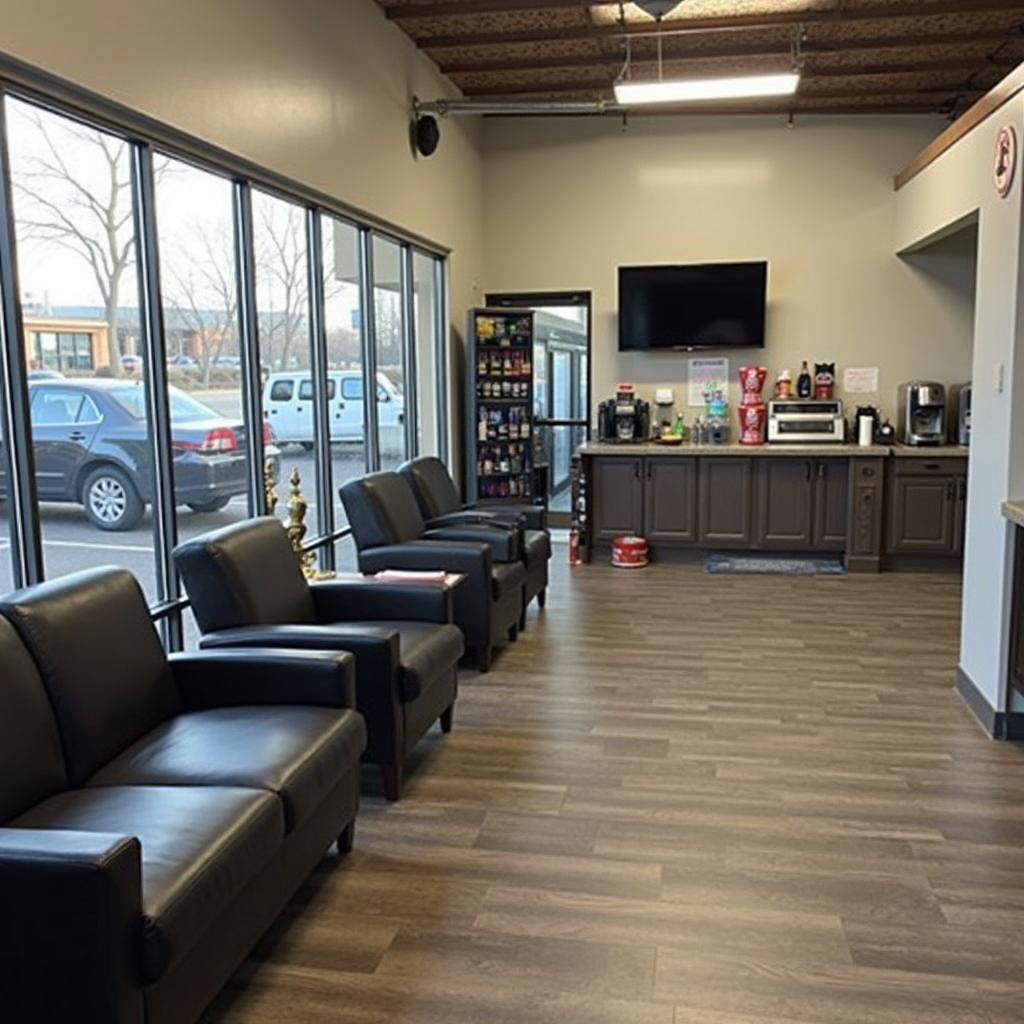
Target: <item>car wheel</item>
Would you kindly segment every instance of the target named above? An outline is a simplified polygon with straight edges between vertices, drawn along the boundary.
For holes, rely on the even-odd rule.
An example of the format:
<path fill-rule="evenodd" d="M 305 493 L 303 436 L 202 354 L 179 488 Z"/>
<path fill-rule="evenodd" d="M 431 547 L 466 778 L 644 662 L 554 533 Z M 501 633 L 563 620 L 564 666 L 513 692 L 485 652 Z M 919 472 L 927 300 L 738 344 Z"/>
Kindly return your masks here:
<path fill-rule="evenodd" d="M 104 531 L 127 531 L 137 525 L 144 513 L 144 506 L 134 485 L 126 473 L 114 466 L 102 466 L 92 471 L 85 480 L 82 495 L 83 504 L 88 517 L 94 526 Z"/>
<path fill-rule="evenodd" d="M 222 497 L 206 502 L 188 502 L 186 506 L 196 513 L 210 513 L 218 511 L 226 507 L 230 501 L 230 497 Z"/>
<path fill-rule="evenodd" d="M 301 442 L 300 446 L 304 452 L 312 452 L 314 449 L 314 442 Z"/>

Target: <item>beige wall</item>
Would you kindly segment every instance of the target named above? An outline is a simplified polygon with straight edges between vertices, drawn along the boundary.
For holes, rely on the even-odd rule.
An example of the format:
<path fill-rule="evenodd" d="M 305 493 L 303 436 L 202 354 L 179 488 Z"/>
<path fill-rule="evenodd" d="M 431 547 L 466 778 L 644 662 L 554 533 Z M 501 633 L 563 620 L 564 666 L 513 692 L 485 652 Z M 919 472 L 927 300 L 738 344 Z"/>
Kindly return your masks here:
<path fill-rule="evenodd" d="M 616 268 L 621 264 L 761 259 L 770 261 L 767 348 L 734 354 L 733 369 L 745 361 L 763 362 L 773 373 L 785 367 L 797 373 L 802 359 L 837 362 L 840 375 L 843 366 L 879 366 L 881 392 L 849 399 L 879 405 L 888 415 L 894 413 L 896 384 L 920 376 L 950 382 L 967 379 L 970 370 L 973 263 L 948 254 L 939 273 L 895 256 L 893 175 L 899 167 L 943 126 L 938 119 L 917 117 L 800 119 L 791 131 L 776 117 L 751 119 L 633 118 L 626 133 L 617 119 L 492 121 L 485 126 L 484 190 L 487 290 L 592 289 L 594 296 L 594 401 L 607 397 L 618 380 L 633 380 L 649 398 L 655 385 L 675 385 L 678 402 L 686 373 L 686 353 L 621 354 L 617 351 Z"/>
<path fill-rule="evenodd" d="M 475 281 L 481 261 L 481 161 L 476 137 L 480 127 L 466 120 L 444 124 L 441 147 L 430 160 L 414 159 L 408 142 L 409 98 L 455 92 L 371 0 L 95 0 L 78 4 L 62 0 L 0 0 L 0 46 L 8 54 L 101 94 L 451 248 L 451 293 L 454 324 L 462 324 L 462 310 L 475 301 Z"/>
<path fill-rule="evenodd" d="M 999 514 L 1003 500 L 1024 498 L 1024 360 L 1018 356 L 1024 346 L 1024 274 L 1022 218 L 1024 211 L 1020 170 L 1007 198 L 998 197 L 992 179 L 996 137 L 1002 126 L 1013 125 L 1019 139 L 1024 137 L 1024 99 L 1018 94 L 966 135 L 898 193 L 895 230 L 897 248 L 910 252 L 939 250 L 953 227 L 977 221 L 977 289 L 974 324 L 972 419 L 972 454 L 969 469 L 960 666 L 996 711 L 1008 710 L 1011 697 L 1007 680 L 1014 528 Z M 1003 388 L 996 387 L 996 375 L 1001 369 Z"/>

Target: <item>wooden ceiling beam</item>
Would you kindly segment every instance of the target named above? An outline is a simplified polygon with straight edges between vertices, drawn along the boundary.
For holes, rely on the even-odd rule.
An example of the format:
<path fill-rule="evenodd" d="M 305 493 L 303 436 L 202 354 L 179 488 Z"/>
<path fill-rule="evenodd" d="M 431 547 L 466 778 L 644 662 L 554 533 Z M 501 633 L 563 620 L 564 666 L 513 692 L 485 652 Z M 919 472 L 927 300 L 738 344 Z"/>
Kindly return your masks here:
<path fill-rule="evenodd" d="M 901 50 L 954 43 L 958 46 L 985 45 L 996 47 L 1014 37 L 1002 32 L 985 32 L 845 40 L 840 43 L 810 40 L 802 45 L 802 54 L 808 58 L 895 49 Z M 604 68 L 618 70 L 623 66 L 623 56 L 561 55 L 559 56 L 510 59 L 461 61 L 453 60 L 439 62 L 440 71 L 447 75 L 481 73 L 524 72 L 581 68 Z M 751 43 L 712 50 L 664 51 L 664 61 L 730 59 L 752 57 L 788 57 L 791 53 L 790 45 Z M 633 52 L 633 65 L 654 64 L 657 57 L 639 57 Z M 1017 58 L 1006 58 L 1008 63 L 1017 63 Z M 1024 44 L 1024 33 L 1018 39 Z"/>
<path fill-rule="evenodd" d="M 824 78 L 865 78 L 911 74 L 949 74 L 960 73 L 970 76 L 985 70 L 1005 73 L 1018 65 L 1019 61 L 1010 59 L 989 61 L 984 63 L 958 58 L 944 60 L 827 67 L 823 68 L 805 67 L 802 72 L 802 80 L 812 80 Z M 540 82 L 535 81 L 525 86 L 493 84 L 467 85 L 462 90 L 467 96 L 494 95 L 520 88 L 526 91 L 564 90 L 569 91 L 590 88 L 611 88 L 617 76 L 611 75 L 586 79 L 569 79 Z"/>
<path fill-rule="evenodd" d="M 617 24 L 499 31 L 468 32 L 415 38 L 418 47 L 430 51 L 447 48 L 546 42 L 586 41 L 655 35 L 661 30 L 666 38 L 685 34 L 719 32 L 796 26 L 856 24 L 901 19 L 917 19 L 939 16 L 1020 11 L 1024 20 L 1024 0 L 930 0 L 923 2 L 859 8 L 817 9 L 743 15 L 695 17 L 675 20 L 661 25 L 655 22 L 631 24 L 625 30 Z"/>
<path fill-rule="evenodd" d="M 462 91 L 467 98 L 477 100 L 498 100 L 526 95 L 547 96 L 568 93 L 589 93 L 610 95 L 615 81 L 605 78 L 591 78 L 578 80 L 547 83 L 534 82 L 493 86 L 466 87 Z M 936 92 L 947 93 L 972 92 L 983 93 L 984 89 L 968 87 L 961 78 L 953 82 L 906 88 L 888 83 L 877 84 L 866 81 L 853 91 L 849 85 L 838 86 L 838 94 L 863 95 L 911 94 Z M 801 78 L 801 91 L 805 86 L 810 88 L 815 96 L 828 95 L 827 89 L 823 91 L 815 87 L 815 83 L 836 78 L 869 79 L 885 72 L 881 71 L 862 73 L 855 70 L 836 72 L 831 69 L 823 74 L 805 71 Z"/>

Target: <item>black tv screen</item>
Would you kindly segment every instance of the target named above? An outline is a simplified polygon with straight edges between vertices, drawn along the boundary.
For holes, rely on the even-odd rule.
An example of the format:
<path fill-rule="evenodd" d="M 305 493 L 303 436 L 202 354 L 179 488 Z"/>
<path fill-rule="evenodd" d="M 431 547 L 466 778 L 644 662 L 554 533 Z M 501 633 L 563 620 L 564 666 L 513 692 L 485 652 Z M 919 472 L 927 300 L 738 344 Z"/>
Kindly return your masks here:
<path fill-rule="evenodd" d="M 763 348 L 765 341 L 767 262 L 753 262 L 619 268 L 619 350 Z"/>

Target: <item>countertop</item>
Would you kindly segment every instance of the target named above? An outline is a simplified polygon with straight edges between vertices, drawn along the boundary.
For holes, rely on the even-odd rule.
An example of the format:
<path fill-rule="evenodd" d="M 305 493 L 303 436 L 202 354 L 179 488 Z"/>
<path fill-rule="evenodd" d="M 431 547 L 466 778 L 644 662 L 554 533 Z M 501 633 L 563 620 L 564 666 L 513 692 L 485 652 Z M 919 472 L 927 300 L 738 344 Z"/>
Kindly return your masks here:
<path fill-rule="evenodd" d="M 924 447 L 872 445 L 864 446 L 848 443 L 795 444 L 777 443 L 759 445 L 723 444 L 692 444 L 686 441 L 678 445 L 668 445 L 651 442 L 630 442 L 618 443 L 591 441 L 580 446 L 577 450 L 580 455 L 591 456 L 722 456 L 840 457 L 887 457 L 891 455 L 898 457 L 931 458 L 968 457 L 969 449 L 965 446 L 948 445 Z"/>
<path fill-rule="evenodd" d="M 957 445 L 922 446 L 917 447 L 898 444 L 892 447 L 891 451 L 894 456 L 901 457 L 931 458 L 968 457 L 970 447 Z"/>
<path fill-rule="evenodd" d="M 755 446 L 735 443 L 723 444 L 692 444 L 685 441 L 678 445 L 668 445 L 651 442 L 630 443 L 588 442 L 579 447 L 578 453 L 585 456 L 603 455 L 620 456 L 744 456 L 837 457 L 863 456 L 874 457 L 887 457 L 891 450 L 888 446 L 825 443 L 819 444 L 767 444 Z"/>
<path fill-rule="evenodd" d="M 1007 501 L 1002 504 L 1001 509 L 1002 515 L 1019 527 L 1024 527 L 1024 501 Z"/>

